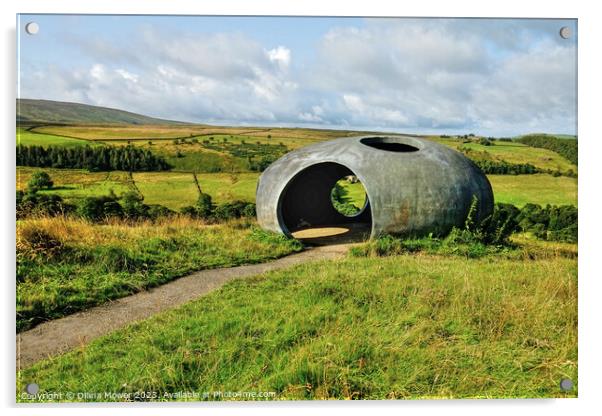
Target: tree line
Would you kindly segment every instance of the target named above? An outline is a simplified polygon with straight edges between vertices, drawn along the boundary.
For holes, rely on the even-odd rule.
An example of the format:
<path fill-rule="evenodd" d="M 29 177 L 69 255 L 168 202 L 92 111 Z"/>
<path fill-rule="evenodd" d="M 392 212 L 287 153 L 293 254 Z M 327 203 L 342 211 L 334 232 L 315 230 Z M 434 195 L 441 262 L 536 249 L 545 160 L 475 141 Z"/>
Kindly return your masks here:
<path fill-rule="evenodd" d="M 18 145 L 16 149 L 16 164 L 20 166 L 84 169 L 91 171 L 108 171 L 112 170 L 133 171 L 160 171 L 169 170 L 171 167 L 163 157 L 154 154 L 150 151 L 130 145 L 124 146 L 104 146 L 92 147 L 88 145 L 70 148 L 59 146 L 28 146 Z"/>
<path fill-rule="evenodd" d="M 486 174 L 496 174 L 515 175 L 524 174 L 547 173 L 549 171 L 540 169 L 533 165 L 528 163 L 524 164 L 515 164 L 504 161 L 482 160 L 471 160 Z"/>

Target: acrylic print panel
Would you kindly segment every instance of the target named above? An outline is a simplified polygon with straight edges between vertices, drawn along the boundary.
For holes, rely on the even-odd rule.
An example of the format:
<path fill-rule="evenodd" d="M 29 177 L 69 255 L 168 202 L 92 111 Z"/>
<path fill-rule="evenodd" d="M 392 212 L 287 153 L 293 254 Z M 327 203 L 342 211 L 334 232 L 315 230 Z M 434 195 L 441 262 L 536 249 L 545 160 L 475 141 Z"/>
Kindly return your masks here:
<path fill-rule="evenodd" d="M 501 19 L 39 15 L 18 15 L 17 180 L 17 398 L 18 402 L 175 401 L 476 398 L 560 398 L 577 396 L 577 20 Z"/>

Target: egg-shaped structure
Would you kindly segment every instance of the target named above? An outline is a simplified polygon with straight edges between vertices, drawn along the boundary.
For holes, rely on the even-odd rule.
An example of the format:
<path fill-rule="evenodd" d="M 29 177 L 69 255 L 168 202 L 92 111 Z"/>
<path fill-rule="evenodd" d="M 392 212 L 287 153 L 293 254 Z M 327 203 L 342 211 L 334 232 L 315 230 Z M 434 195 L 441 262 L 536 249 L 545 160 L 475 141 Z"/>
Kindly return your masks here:
<path fill-rule="evenodd" d="M 383 234 L 416 235 L 442 235 L 448 233 L 454 226 L 463 227 L 474 196 L 478 203 L 476 213 L 477 219 L 485 218 L 493 211 L 493 193 L 489 181 L 477 166 L 459 152 L 429 140 L 408 136 L 364 136 L 337 139 L 308 146 L 288 153 L 268 167 L 260 177 L 256 193 L 257 215 L 260 226 L 268 230 L 291 236 L 293 232 L 303 228 L 359 223 L 368 227 L 371 238 Z M 331 200 L 331 192 L 337 181 L 351 175 L 357 177 L 364 187 L 367 197 L 363 209 L 356 215 L 350 217 L 337 212 Z"/>

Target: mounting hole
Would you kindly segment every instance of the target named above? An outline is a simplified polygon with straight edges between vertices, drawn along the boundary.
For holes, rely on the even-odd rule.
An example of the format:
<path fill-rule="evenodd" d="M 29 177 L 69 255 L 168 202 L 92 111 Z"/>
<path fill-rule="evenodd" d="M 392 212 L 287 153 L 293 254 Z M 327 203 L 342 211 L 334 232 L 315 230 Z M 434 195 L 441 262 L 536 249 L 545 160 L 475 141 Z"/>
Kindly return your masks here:
<path fill-rule="evenodd" d="M 37 395 L 39 391 L 39 387 L 38 384 L 34 383 L 30 383 L 25 386 L 25 390 L 28 394 L 33 395 Z"/>
<path fill-rule="evenodd" d="M 574 385 L 572 381 L 573 380 L 567 379 L 565 378 L 560 381 L 560 386 L 561 390 L 566 391 L 570 391 L 573 389 Z"/>
<path fill-rule="evenodd" d="M 564 39 L 567 39 L 571 37 L 571 30 L 569 27 L 565 26 L 561 28 L 559 32 L 560 37 Z"/>
<path fill-rule="evenodd" d="M 30 35 L 34 35 L 38 33 L 39 31 L 39 25 L 35 22 L 30 22 L 26 24 L 25 29 L 26 33 L 27 33 Z"/>

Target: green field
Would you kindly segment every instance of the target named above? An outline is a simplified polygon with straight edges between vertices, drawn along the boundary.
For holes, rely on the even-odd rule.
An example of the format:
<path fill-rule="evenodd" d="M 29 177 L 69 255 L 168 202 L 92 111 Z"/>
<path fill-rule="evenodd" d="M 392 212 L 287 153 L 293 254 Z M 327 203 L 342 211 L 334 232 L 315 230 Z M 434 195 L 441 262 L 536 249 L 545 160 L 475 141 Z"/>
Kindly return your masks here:
<path fill-rule="evenodd" d="M 152 204 L 162 204 L 174 209 L 195 203 L 199 195 L 191 173 L 172 173 L 166 174 L 158 172 L 133 173 L 136 184 L 145 197 L 145 202 Z M 234 174 L 216 173 L 214 174 L 198 174 L 197 178 L 202 191 L 212 196 L 214 202 L 221 203 L 237 200 L 242 200 L 251 202 L 255 201 L 255 193 L 256 185 L 259 174 L 255 173 L 238 173 Z"/>
<path fill-rule="evenodd" d="M 577 384 L 577 260 L 558 257 L 536 260 L 522 260 L 488 257 L 480 260 L 422 255 L 403 255 L 386 258 L 366 258 L 314 263 L 233 282 L 202 299 L 115 332 L 63 356 L 36 364 L 18 374 L 18 392 L 25 383 L 36 381 L 43 392 L 98 391 L 117 393 L 156 392 L 163 401 L 163 392 L 186 391 L 257 391 L 274 392 L 270 399 L 366 399 L 576 397 L 577 389 L 564 393 L 558 387 L 560 378 L 569 378 Z"/>
<path fill-rule="evenodd" d="M 118 171 L 106 172 L 89 172 L 85 170 L 67 169 L 42 169 L 49 173 L 54 183 L 54 188 L 50 190 L 44 190 L 39 192 L 57 194 L 66 200 L 72 202 L 76 202 L 86 197 L 93 196 L 107 195 L 111 190 L 118 195 L 120 195 L 128 191 L 134 190 L 127 178 L 127 173 Z M 21 167 L 17 167 L 17 189 L 25 189 L 32 173 L 40 170 L 39 168 Z"/>
<path fill-rule="evenodd" d="M 494 144 L 489 146 L 482 145 L 476 142 L 464 143 L 462 139 L 450 138 L 442 138 L 434 136 L 429 138 L 457 150 L 468 149 L 472 151 L 470 154 L 471 158 L 490 160 L 504 161 L 515 164 L 530 164 L 541 169 L 557 170 L 563 172 L 570 170 L 577 172 L 577 167 L 561 156 L 551 150 L 532 147 L 516 142 L 493 141 Z"/>
<path fill-rule="evenodd" d="M 282 128 L 227 127 L 195 125 L 175 126 L 158 126 L 154 125 L 142 126 L 44 126 L 36 127 L 35 131 L 42 133 L 61 135 L 88 140 L 107 142 L 111 143 L 129 141 L 142 144 L 148 140 L 169 143 L 175 138 L 181 138 L 190 139 L 195 137 L 201 140 L 212 137 L 220 140 L 224 137 L 238 141 L 243 139 L 249 142 L 256 142 L 276 144 L 282 141 L 291 149 L 302 147 L 320 141 L 342 137 L 366 134 L 367 132 L 336 130 L 325 130 Z"/>
<path fill-rule="evenodd" d="M 510 203 L 520 207 L 528 203 L 560 205 L 571 204 L 577 206 L 577 179 L 565 177 L 555 177 L 545 174 L 532 175 L 488 175 L 492 185 L 496 202 Z M 56 189 L 41 192 L 57 193 L 67 200 L 75 201 L 87 196 L 106 195 L 111 189 L 118 195 L 132 189 L 125 172 L 88 172 L 81 170 L 55 169 L 43 169 L 49 173 L 55 183 Z M 136 185 L 144 196 L 146 203 L 164 205 L 172 209 L 178 209 L 184 206 L 193 204 L 198 198 L 198 193 L 191 173 L 175 172 L 139 172 L 132 174 Z M 221 203 L 236 200 L 254 201 L 257 181 L 259 173 L 201 173 L 197 175 L 202 191 L 211 195 L 215 203 Z M 365 196 L 362 184 L 342 184 L 349 192 L 349 197 L 356 206 L 362 207 Z M 24 189 L 31 175 L 38 168 L 17 167 L 17 189 Z"/>
<path fill-rule="evenodd" d="M 38 192 L 58 194 L 67 201 L 76 202 L 81 199 L 90 196 L 107 195 L 111 190 L 119 195 L 134 189 L 129 180 L 126 172 L 88 172 L 84 170 L 58 169 L 42 169 L 49 173 L 54 183 L 54 189 L 44 190 Z M 191 173 L 177 172 L 137 172 L 133 174 L 136 187 L 141 191 L 147 204 L 159 204 L 175 210 L 185 206 L 194 204 L 197 200 L 199 195 Z M 202 191 L 211 195 L 215 203 L 222 203 L 235 200 L 254 201 L 258 173 L 217 173 L 213 174 L 197 174 Z M 17 189 L 25 189 L 32 173 L 41 169 L 26 167 L 17 167 Z"/>
<path fill-rule="evenodd" d="M 578 205 L 577 196 L 577 179 L 568 177 L 555 177 L 551 175 L 543 174 L 535 174 L 531 175 L 487 175 L 494 191 L 495 202 L 509 203 L 519 207 L 523 206 L 527 203 L 533 203 L 541 205 L 551 204 L 552 205 Z"/>
<path fill-rule="evenodd" d="M 30 145 L 47 146 L 54 145 L 52 146 L 73 147 L 87 145 L 97 145 L 95 143 L 85 140 L 47 134 L 40 134 L 29 131 L 23 128 L 17 128 L 16 141 L 17 145 L 32 146 Z"/>
<path fill-rule="evenodd" d="M 525 163 L 529 163 L 542 169 L 546 169 L 564 171 L 571 169 L 575 171 L 577 170 L 575 166 L 555 152 L 546 149 L 534 148 L 520 143 L 512 142 L 502 142 L 496 141 L 494 146 L 484 146 L 477 143 L 463 144 L 462 147 L 474 150 L 480 152 L 486 152 L 494 158 L 517 164 Z"/>

